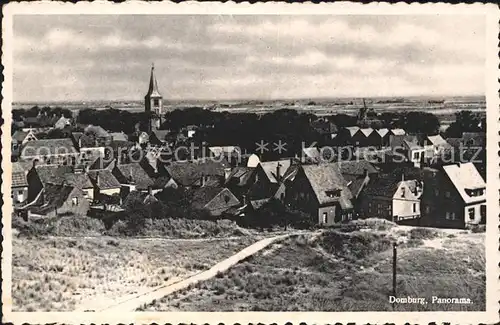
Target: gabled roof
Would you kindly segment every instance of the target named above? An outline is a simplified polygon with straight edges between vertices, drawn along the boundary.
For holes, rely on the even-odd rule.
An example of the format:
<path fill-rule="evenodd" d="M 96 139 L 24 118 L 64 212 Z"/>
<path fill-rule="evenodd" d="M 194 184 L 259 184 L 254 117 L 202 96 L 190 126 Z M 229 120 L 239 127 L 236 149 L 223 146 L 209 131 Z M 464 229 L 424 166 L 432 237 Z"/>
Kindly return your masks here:
<path fill-rule="evenodd" d="M 466 189 L 485 189 L 486 184 L 476 168 L 472 162 L 467 163 L 455 164 L 443 166 L 443 169 L 459 193 L 466 204 L 479 201 L 486 199 L 486 195 L 485 190 L 483 195 L 479 196 L 471 197 L 466 193 Z"/>
<path fill-rule="evenodd" d="M 389 139 L 390 147 L 394 149 L 395 148 L 402 148 L 404 145 L 405 141 L 416 143 L 417 142 L 417 138 L 416 136 L 408 135 L 390 135 Z"/>
<path fill-rule="evenodd" d="M 301 167 L 313 190 L 318 202 L 322 205 L 332 203 L 339 203 L 342 209 L 349 209 L 353 208 L 351 200 L 352 198 L 352 194 L 347 186 L 347 183 L 337 168 L 331 164 L 321 164 L 317 165 L 304 165 Z M 335 190 L 340 190 L 340 197 L 330 197 L 327 192 Z"/>
<path fill-rule="evenodd" d="M 107 161 L 102 157 L 98 156 L 100 157 L 96 158 L 88 168 L 88 170 L 101 170 L 106 168 L 114 161 Z"/>
<path fill-rule="evenodd" d="M 62 206 L 66 202 L 73 191 L 79 190 L 72 186 L 62 185 L 47 184 L 43 189 L 43 196 L 40 196 L 40 200 L 43 197 L 42 205 L 38 206 L 37 205 L 33 205 L 28 208 L 32 213 L 39 214 L 43 215 L 49 213 Z"/>
<path fill-rule="evenodd" d="M 394 195 L 399 185 L 402 180 L 395 177 L 377 177 L 369 182 L 364 189 L 364 194 L 366 195 L 386 197 L 392 198 Z"/>
<path fill-rule="evenodd" d="M 69 124 L 71 123 L 71 119 L 67 118 L 63 116 L 62 116 L 53 124 L 56 125 L 60 125 L 64 126 Z"/>
<path fill-rule="evenodd" d="M 214 210 L 227 209 L 240 204 L 239 200 L 234 196 L 229 189 L 217 186 L 207 186 L 198 188 L 193 191 L 192 203 L 192 207 L 199 210 L 204 209 Z"/>
<path fill-rule="evenodd" d="M 319 118 L 311 122 L 311 126 L 314 130 L 320 134 L 330 134 L 338 132 L 338 130 L 337 126 L 333 123 L 324 118 Z"/>
<path fill-rule="evenodd" d="M 425 149 L 422 147 L 416 142 L 415 141 L 403 140 L 404 145 L 410 149 L 411 150 L 418 150 L 423 149 L 421 150 Z"/>
<path fill-rule="evenodd" d="M 158 200 L 155 196 L 146 192 L 135 191 L 131 191 L 126 197 L 123 205 L 126 205 L 134 202 L 134 200 L 138 200 L 145 204 L 148 204 L 153 202 L 157 202 Z"/>
<path fill-rule="evenodd" d="M 153 181 L 139 163 L 130 163 L 128 164 L 120 164 L 116 166 L 113 170 L 113 174 L 116 178 L 121 184 L 135 184 L 137 189 L 141 190 L 148 189 L 148 187 L 153 185 Z"/>
<path fill-rule="evenodd" d="M 375 131 L 371 128 L 363 128 L 359 130 L 366 136 L 364 137 L 367 137 L 373 133 L 371 132 L 373 132 Z"/>
<path fill-rule="evenodd" d="M 42 165 L 38 166 L 35 166 L 35 170 L 40 180 L 44 186 L 48 184 L 53 184 L 62 185 L 64 184 L 73 186 L 82 189 L 87 189 L 92 188 L 92 184 L 87 174 L 83 173 L 75 173 L 73 167 L 69 166 L 53 165 Z"/>
<path fill-rule="evenodd" d="M 386 136 L 389 132 L 389 129 L 385 128 L 384 128 L 377 130 L 377 133 L 382 137 Z"/>
<path fill-rule="evenodd" d="M 285 160 L 261 162 L 260 161 L 260 165 L 271 183 L 278 183 L 277 176 L 276 178 L 277 168 L 278 164 L 280 164 L 280 175 L 278 175 L 281 180 L 289 167 L 290 167 L 291 163 L 289 159 Z"/>
<path fill-rule="evenodd" d="M 468 145 L 469 141 L 470 142 L 475 146 L 485 146 L 486 144 L 486 134 L 483 132 L 463 132 L 462 138 L 463 140 L 464 145 Z"/>
<path fill-rule="evenodd" d="M 49 139 L 33 140 L 26 144 L 21 153 L 21 157 L 27 157 L 46 156 L 62 154 L 76 154 L 78 153 L 71 139 L 67 138 L 62 139 Z"/>
<path fill-rule="evenodd" d="M 102 169 L 104 170 L 94 171 L 89 171 L 88 174 L 94 186 L 96 186 L 100 189 L 102 190 L 107 189 L 113 189 L 120 188 L 121 186 L 120 182 L 115 177 L 110 170 Z"/>
<path fill-rule="evenodd" d="M 355 135 L 360 129 L 358 126 L 353 126 L 351 127 L 346 127 L 345 130 L 346 128 L 349 132 L 351 137 Z"/>
<path fill-rule="evenodd" d="M 28 185 L 27 178 L 27 174 L 30 163 L 14 162 L 12 164 L 12 187 L 27 187 Z"/>
<path fill-rule="evenodd" d="M 235 185 L 241 186 L 245 186 L 251 178 L 255 171 L 255 168 L 251 167 L 240 166 L 233 168 L 227 179 L 226 183 L 227 183 L 231 182 L 234 178 L 238 178 L 238 183 Z"/>
<path fill-rule="evenodd" d="M 18 141 L 16 142 L 21 142 L 25 140 L 28 135 L 28 134 L 32 133 L 34 137 L 33 131 L 28 131 L 16 130 L 12 136 L 12 139 Z M 36 140 L 36 135 L 35 138 Z"/>
<path fill-rule="evenodd" d="M 316 162 L 318 162 L 320 159 L 320 151 L 315 147 L 306 147 L 302 149 L 302 151 L 306 157 Z"/>
<path fill-rule="evenodd" d="M 395 129 L 391 129 L 392 134 L 395 135 L 405 135 L 406 133 L 407 132 L 403 129 L 399 129 L 397 128 Z"/>
<path fill-rule="evenodd" d="M 448 146 L 448 143 L 438 134 L 439 135 L 429 136 L 426 138 L 435 146 Z"/>

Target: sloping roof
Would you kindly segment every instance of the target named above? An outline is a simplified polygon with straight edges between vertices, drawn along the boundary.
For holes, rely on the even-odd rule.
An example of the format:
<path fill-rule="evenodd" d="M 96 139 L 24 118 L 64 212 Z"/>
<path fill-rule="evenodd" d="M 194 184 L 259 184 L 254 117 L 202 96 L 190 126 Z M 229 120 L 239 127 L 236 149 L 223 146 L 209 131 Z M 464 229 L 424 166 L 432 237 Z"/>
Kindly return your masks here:
<path fill-rule="evenodd" d="M 156 140 L 156 139 L 162 143 L 166 141 L 166 137 L 169 133 L 169 130 L 162 130 L 156 129 L 151 131 L 151 136 L 149 137 L 150 141 Z"/>
<path fill-rule="evenodd" d="M 276 176 L 278 164 L 280 164 L 280 175 L 278 175 L 280 179 L 282 179 L 285 173 L 290 166 L 291 163 L 289 159 L 285 160 L 273 161 L 261 162 L 260 164 L 266 175 L 271 183 L 278 183 L 277 177 Z"/>
<path fill-rule="evenodd" d="M 128 164 L 120 164 L 116 166 L 113 170 L 113 174 L 116 178 L 121 184 L 135 184 L 137 189 L 143 190 L 153 185 L 153 181 L 139 163 L 130 163 Z"/>
<path fill-rule="evenodd" d="M 102 157 L 101 158 L 100 156 L 96 158 L 88 168 L 88 170 L 99 170 L 107 168 L 113 161 L 105 161 L 107 160 Z"/>
<path fill-rule="evenodd" d="M 62 139 L 49 139 L 33 140 L 26 144 L 22 151 L 21 156 L 26 157 L 45 156 L 63 154 L 76 154 L 78 153 L 76 149 L 73 144 L 72 140 L 68 138 Z"/>
<path fill-rule="evenodd" d="M 314 130 L 320 134 L 329 134 L 338 132 L 338 129 L 336 125 L 328 120 L 323 118 L 319 118 L 311 122 L 311 126 Z"/>
<path fill-rule="evenodd" d="M 96 125 L 89 125 L 84 129 L 84 133 L 94 133 L 97 137 L 102 138 L 110 137 L 110 135 L 105 129 L 100 126 Z"/>
<path fill-rule="evenodd" d="M 255 168 L 251 167 L 240 166 L 233 168 L 227 179 L 226 183 L 230 182 L 232 179 L 237 178 L 239 182 L 235 185 L 241 186 L 245 186 L 251 178 L 255 171 Z"/>
<path fill-rule="evenodd" d="M 79 143 L 80 138 L 83 136 L 83 132 L 72 132 L 72 134 L 71 132 L 72 136 L 77 144 L 78 143 Z"/>
<path fill-rule="evenodd" d="M 375 131 L 371 128 L 363 128 L 359 130 L 367 137 L 373 133 L 371 132 L 373 132 Z"/>
<path fill-rule="evenodd" d="M 462 142 L 462 138 L 452 138 L 450 137 L 446 139 L 447 143 L 451 145 L 452 147 L 459 148 L 461 146 Z"/>
<path fill-rule="evenodd" d="M 443 165 L 443 169 L 459 193 L 466 204 L 486 199 L 486 192 L 481 196 L 472 197 L 467 194 L 465 190 L 468 189 L 476 189 L 480 188 L 484 189 L 487 185 L 472 162 L 467 163 L 455 164 L 444 166 Z"/>
<path fill-rule="evenodd" d="M 88 174 L 91 180 L 94 185 L 99 187 L 100 190 L 107 189 L 120 188 L 121 186 L 120 182 L 115 177 L 110 170 L 102 169 L 104 170 L 94 171 L 89 171 Z"/>
<path fill-rule="evenodd" d="M 47 184 L 55 184 L 60 185 L 64 184 L 73 186 L 82 189 L 87 189 L 92 188 L 92 184 L 87 174 L 83 173 L 74 173 L 73 167 L 69 166 L 53 165 L 43 165 L 39 166 L 35 166 L 35 170 L 40 180 L 44 186 Z"/>
<path fill-rule="evenodd" d="M 29 132 L 28 131 L 16 130 L 12 136 L 12 140 L 16 140 L 16 141 L 20 142 L 24 141 Z"/>
<path fill-rule="evenodd" d="M 240 205 L 240 202 L 229 189 L 216 186 L 208 186 L 194 190 L 192 201 L 192 207 L 196 209 L 205 209 L 209 211 L 214 215 L 218 215 L 232 207 Z"/>
<path fill-rule="evenodd" d="M 411 150 L 416 150 L 423 149 L 423 147 L 422 147 L 417 143 L 413 141 L 405 140 L 403 140 L 403 143 Z"/>
<path fill-rule="evenodd" d="M 192 207 L 195 209 L 202 209 L 217 195 L 224 189 L 223 187 L 213 186 L 203 186 L 205 187 L 198 188 L 193 191 L 192 203 Z"/>
<path fill-rule="evenodd" d="M 47 184 L 43 190 L 43 205 L 39 206 L 35 205 L 29 207 L 29 209 L 32 213 L 44 215 L 62 206 L 68 199 L 70 195 L 75 189 L 73 186 Z"/>
<path fill-rule="evenodd" d="M 302 151 L 306 157 L 316 162 L 319 161 L 320 157 L 320 151 L 315 147 L 305 147 L 307 148 L 303 148 Z"/>
<path fill-rule="evenodd" d="M 394 195 L 401 181 L 402 180 L 395 177 L 377 177 L 369 182 L 364 189 L 364 195 L 379 196 L 392 198 Z"/>
<path fill-rule="evenodd" d="M 27 177 L 29 163 L 27 164 L 19 162 L 13 162 L 12 165 L 12 187 L 26 187 L 28 186 Z"/>
<path fill-rule="evenodd" d="M 417 138 L 416 136 L 406 135 L 390 135 L 389 141 L 390 145 L 390 147 L 394 149 L 394 148 L 399 147 L 397 148 L 402 148 L 404 144 L 404 141 L 414 142 L 416 143 L 417 142 Z"/>
<path fill-rule="evenodd" d="M 121 132 L 113 132 L 108 134 L 112 137 L 112 140 L 117 141 L 128 141 L 128 137 L 125 133 Z"/>
<path fill-rule="evenodd" d="M 448 146 L 448 143 L 438 134 L 439 135 L 429 136 L 427 138 L 433 145 L 438 146 Z"/>
<path fill-rule="evenodd" d="M 319 203 L 323 205 L 324 204 L 334 203 L 338 202 L 343 209 L 350 209 L 353 207 L 351 202 L 352 194 L 348 188 L 347 183 L 337 168 L 331 164 L 320 164 L 318 165 L 306 165 L 302 166 L 304 173 L 310 184 Z M 339 197 L 332 197 L 328 196 L 327 191 L 332 191 L 335 190 L 341 190 Z"/>
<path fill-rule="evenodd" d="M 355 135 L 360 129 L 358 126 L 354 126 L 350 127 L 346 127 L 346 128 L 349 132 L 351 137 Z"/>
<path fill-rule="evenodd" d="M 369 161 L 362 159 L 364 160 L 342 161 L 331 164 L 340 169 L 341 174 L 357 175 L 359 176 L 364 175 L 365 169 L 368 174 L 374 174 L 379 172 Z"/>
<path fill-rule="evenodd" d="M 270 201 L 270 198 L 263 198 L 265 199 L 252 200 L 250 201 L 250 205 L 251 205 L 253 209 L 257 210 L 259 209 L 268 202 Z"/>
<path fill-rule="evenodd" d="M 135 191 L 131 191 L 126 197 L 123 203 L 124 206 L 128 204 L 130 204 L 134 202 L 134 200 L 138 200 L 145 204 L 149 204 L 149 203 L 158 201 L 158 199 L 153 195 L 146 192 Z"/>
<path fill-rule="evenodd" d="M 406 131 L 404 129 L 400 129 L 396 128 L 397 129 L 391 129 L 392 134 L 395 135 L 406 135 Z"/>
<path fill-rule="evenodd" d="M 54 126 L 58 125 L 59 126 L 63 126 L 63 128 L 66 124 L 67 125 L 71 123 L 71 119 L 67 118 L 63 116 L 61 116 L 54 124 Z"/>
<path fill-rule="evenodd" d="M 224 170 L 231 167 L 225 158 L 220 161 L 217 159 L 211 159 L 207 158 L 205 159 L 201 159 L 190 162 L 186 161 L 184 162 L 173 162 L 165 168 L 171 177 L 179 184 L 186 186 L 190 186 L 199 181 L 202 175 L 207 176 L 211 176 L 224 177 Z"/>
<path fill-rule="evenodd" d="M 382 137 L 386 136 L 389 132 L 389 129 L 385 128 L 384 128 L 377 130 L 377 133 Z"/>

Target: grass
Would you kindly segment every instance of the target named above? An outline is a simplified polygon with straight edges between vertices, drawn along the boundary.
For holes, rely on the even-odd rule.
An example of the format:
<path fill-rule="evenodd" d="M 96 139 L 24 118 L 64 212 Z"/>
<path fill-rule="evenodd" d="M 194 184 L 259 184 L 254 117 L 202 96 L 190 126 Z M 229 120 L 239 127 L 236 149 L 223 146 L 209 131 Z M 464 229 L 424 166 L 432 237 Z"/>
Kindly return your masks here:
<path fill-rule="evenodd" d="M 113 303 L 117 299 L 149 290 L 166 283 L 175 281 L 209 268 L 214 264 L 258 240 L 256 237 L 242 237 L 235 239 L 179 240 L 116 238 L 107 237 L 74 239 L 61 237 L 43 239 L 22 237 L 13 239 L 12 289 L 13 311 L 53 311 L 96 310 Z"/>
<path fill-rule="evenodd" d="M 485 273 L 484 234 L 456 232 L 451 237 L 448 232 L 434 229 L 403 227 L 375 222 L 349 226 L 348 232 L 341 229 L 328 229 L 318 236 L 310 235 L 300 235 L 277 244 L 223 273 L 190 289 L 165 297 L 139 309 L 151 311 L 392 311 L 388 298 L 392 290 L 392 242 L 397 239 L 404 240 L 398 249 L 397 297 L 426 297 L 430 304 L 425 305 L 407 304 L 396 305 L 394 309 L 404 311 L 441 311 L 485 310 Z M 447 297 L 468 297 L 475 302 L 471 305 L 447 305 L 430 303 L 432 296 Z"/>

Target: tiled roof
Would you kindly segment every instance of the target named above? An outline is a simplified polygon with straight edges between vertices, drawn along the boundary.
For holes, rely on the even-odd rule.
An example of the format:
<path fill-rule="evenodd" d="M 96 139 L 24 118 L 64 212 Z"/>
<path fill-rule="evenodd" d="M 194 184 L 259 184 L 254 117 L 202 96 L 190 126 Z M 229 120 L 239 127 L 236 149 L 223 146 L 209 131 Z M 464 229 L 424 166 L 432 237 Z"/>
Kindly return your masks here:
<path fill-rule="evenodd" d="M 402 180 L 395 177 L 377 177 L 369 182 L 364 189 L 364 194 L 368 195 L 377 196 L 388 197 L 393 198 L 394 194 L 399 186 L 399 184 Z"/>
<path fill-rule="evenodd" d="M 403 140 L 403 143 L 411 150 L 416 150 L 423 149 L 423 147 L 422 147 L 417 143 L 413 141 L 405 140 Z"/>
<path fill-rule="evenodd" d="M 88 168 L 88 170 L 101 170 L 106 168 L 114 161 L 106 161 L 102 156 L 101 158 L 100 156 L 96 158 Z"/>
<path fill-rule="evenodd" d="M 32 213 L 39 214 L 43 215 L 52 211 L 62 206 L 66 201 L 75 188 L 72 186 L 61 185 L 47 184 L 43 190 L 43 201 L 41 206 L 34 205 L 29 207 L 29 209 Z"/>
<path fill-rule="evenodd" d="M 470 143 L 475 146 L 485 146 L 486 144 L 486 134 L 483 132 L 464 132 L 462 136 L 463 141 L 464 145 L 468 145 Z"/>
<path fill-rule="evenodd" d="M 320 164 L 318 165 L 303 165 L 302 168 L 312 188 L 317 199 L 320 204 L 326 204 L 338 202 L 343 209 L 350 209 L 353 207 L 351 202 L 352 194 L 348 188 L 347 183 L 337 168 L 331 164 Z M 340 197 L 330 197 L 327 192 L 340 189 Z"/>
<path fill-rule="evenodd" d="M 135 184 L 137 188 L 142 190 L 147 188 L 153 185 L 153 181 L 148 175 L 142 167 L 137 163 L 130 163 L 128 164 L 121 164 L 116 166 L 113 170 L 113 174 L 121 184 Z"/>
<path fill-rule="evenodd" d="M 240 166 L 233 168 L 227 180 L 227 182 L 229 182 L 235 178 L 237 178 L 239 182 L 235 185 L 241 186 L 245 186 L 251 178 L 255 171 L 255 168 L 251 167 Z"/>
<path fill-rule="evenodd" d="M 192 208 L 200 210 L 206 208 L 213 210 L 228 209 L 235 206 L 240 204 L 239 200 L 226 188 L 224 188 L 217 186 L 205 186 L 194 190 L 192 200 Z M 210 203 L 210 206 L 206 206 Z M 222 192 L 223 194 L 219 196 Z"/>
<path fill-rule="evenodd" d="M 369 162 L 366 160 L 354 160 L 352 161 L 343 161 L 332 164 L 340 169 L 342 174 L 359 175 L 359 176 L 364 175 L 365 169 L 368 174 L 373 174 L 378 173 L 377 169 Z"/>
<path fill-rule="evenodd" d="M 12 165 L 12 187 L 27 187 L 28 185 L 27 180 L 27 176 L 26 178 L 29 169 L 28 169 L 31 164 L 29 162 L 28 164 L 20 162 L 13 162 Z"/>
<path fill-rule="evenodd" d="M 466 204 L 486 199 L 486 195 L 485 190 L 483 196 L 477 196 L 471 197 L 466 193 L 466 189 L 485 189 L 486 184 L 476 168 L 472 162 L 467 163 L 455 164 L 444 166 L 443 167 L 444 172 L 446 173 Z"/>
<path fill-rule="evenodd" d="M 91 180 L 94 185 L 98 186 L 101 190 L 106 189 L 120 188 L 120 183 L 112 173 L 110 170 L 109 170 L 103 169 L 105 170 L 93 171 L 89 171 L 88 173 Z"/>
<path fill-rule="evenodd" d="M 92 184 L 87 174 L 83 173 L 74 173 L 72 166 L 50 165 L 42 165 L 40 166 L 35 166 L 36 172 L 40 180 L 44 186 L 47 184 L 56 184 L 60 185 L 64 184 L 73 186 L 82 189 L 87 189 L 92 188 Z"/>
<path fill-rule="evenodd" d="M 315 147 L 305 147 L 307 148 L 303 148 L 302 151 L 306 157 L 314 161 L 319 161 L 320 157 L 320 153 L 318 149 Z"/>
<path fill-rule="evenodd" d="M 186 186 L 190 186 L 199 181 L 202 175 L 207 176 L 211 176 L 224 177 L 224 172 L 225 168 L 230 168 L 229 163 L 224 159 L 221 161 L 207 158 L 193 161 L 194 162 L 173 162 L 165 168 L 171 177 L 179 184 Z"/>
<path fill-rule="evenodd" d="M 16 130 L 12 136 L 12 139 L 18 141 L 18 142 L 22 142 L 26 137 L 28 135 L 28 131 Z"/>
<path fill-rule="evenodd" d="M 287 160 L 272 161 L 262 162 L 260 164 L 266 175 L 271 183 L 278 183 L 278 181 L 276 177 L 277 169 L 278 164 L 280 164 L 280 173 L 279 178 L 282 179 L 286 172 L 289 167 L 290 167 L 291 163 L 289 159 L 285 159 Z"/>
<path fill-rule="evenodd" d="M 51 139 L 33 140 L 26 144 L 22 151 L 21 156 L 24 157 L 30 157 L 51 155 L 66 154 L 76 154 L 78 153 L 76 149 L 73 144 L 72 140 L 68 138 L 62 139 Z"/>
<path fill-rule="evenodd" d="M 416 136 L 406 135 L 390 135 L 389 141 L 391 148 L 402 148 L 404 144 L 404 141 L 414 142 L 416 143 L 417 142 L 417 138 Z"/>

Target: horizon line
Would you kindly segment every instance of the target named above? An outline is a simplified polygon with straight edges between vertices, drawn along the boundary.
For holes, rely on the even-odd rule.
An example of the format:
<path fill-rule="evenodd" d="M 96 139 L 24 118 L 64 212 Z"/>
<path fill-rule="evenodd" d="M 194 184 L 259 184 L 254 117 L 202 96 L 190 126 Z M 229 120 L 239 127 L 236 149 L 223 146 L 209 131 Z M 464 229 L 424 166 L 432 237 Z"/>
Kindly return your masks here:
<path fill-rule="evenodd" d="M 286 101 L 321 100 L 350 99 L 391 99 L 422 98 L 426 97 L 431 98 L 442 98 L 465 97 L 481 97 L 485 98 L 486 94 L 474 94 L 452 95 L 404 95 L 382 96 L 346 96 L 324 97 L 305 97 L 283 98 L 232 98 L 210 99 L 195 99 L 191 98 L 177 99 L 167 99 L 163 98 L 163 102 L 180 102 L 184 101 L 187 102 L 191 101 L 206 102 L 243 101 Z M 79 99 L 57 100 L 36 100 L 12 101 L 12 104 L 25 104 L 48 103 L 57 103 L 80 102 L 118 102 L 122 101 L 143 102 L 143 99 L 128 99 L 123 99 Z"/>

